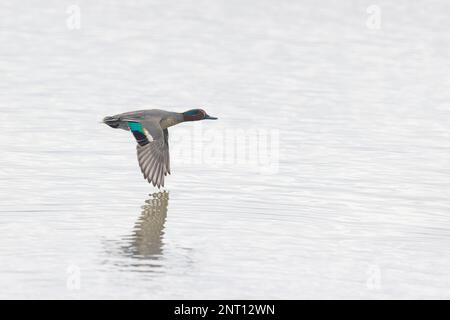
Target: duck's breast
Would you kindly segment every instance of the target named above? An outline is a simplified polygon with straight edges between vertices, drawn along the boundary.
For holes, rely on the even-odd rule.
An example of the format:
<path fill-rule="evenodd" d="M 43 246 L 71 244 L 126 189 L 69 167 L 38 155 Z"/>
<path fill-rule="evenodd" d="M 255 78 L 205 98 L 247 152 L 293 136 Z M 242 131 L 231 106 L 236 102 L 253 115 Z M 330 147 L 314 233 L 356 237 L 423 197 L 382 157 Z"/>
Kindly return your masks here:
<path fill-rule="evenodd" d="M 160 123 L 162 129 L 166 129 L 167 128 L 175 125 L 181 122 L 183 122 L 183 118 L 181 114 L 175 113 L 169 112 L 171 113 L 168 113 L 161 118 Z"/>

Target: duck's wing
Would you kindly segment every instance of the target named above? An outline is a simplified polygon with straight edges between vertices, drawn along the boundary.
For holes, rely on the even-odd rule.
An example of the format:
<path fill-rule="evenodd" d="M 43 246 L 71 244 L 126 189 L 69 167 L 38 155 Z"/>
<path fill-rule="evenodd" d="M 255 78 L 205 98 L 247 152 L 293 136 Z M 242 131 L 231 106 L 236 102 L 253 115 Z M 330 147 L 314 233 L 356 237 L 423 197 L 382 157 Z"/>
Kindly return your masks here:
<path fill-rule="evenodd" d="M 145 179 L 159 188 L 164 185 L 164 177 L 168 172 L 170 175 L 169 158 L 168 133 L 167 129 L 162 129 L 158 121 L 128 121 L 127 123 L 137 142 L 137 154 L 140 167 Z"/>
<path fill-rule="evenodd" d="M 166 170 L 165 175 L 170 174 L 170 163 L 169 146 L 169 142 L 168 144 L 169 136 L 168 130 L 167 128 L 163 130 L 165 145 L 166 145 L 165 152 L 165 158 L 164 156 L 165 162 L 165 166 Z"/>

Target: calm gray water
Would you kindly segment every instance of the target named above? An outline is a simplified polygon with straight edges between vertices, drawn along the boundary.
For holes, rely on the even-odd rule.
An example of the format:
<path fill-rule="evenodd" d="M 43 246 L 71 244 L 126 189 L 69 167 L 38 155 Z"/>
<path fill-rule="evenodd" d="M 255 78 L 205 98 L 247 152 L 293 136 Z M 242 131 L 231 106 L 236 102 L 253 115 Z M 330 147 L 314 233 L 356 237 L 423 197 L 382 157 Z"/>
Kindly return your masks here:
<path fill-rule="evenodd" d="M 1 0 L 0 11 L 0 298 L 202 298 L 450 298 L 450 26 L 448 1 L 319 1 L 196 1 L 23 1 Z M 157 107 L 180 112 L 200 106 L 220 120 L 181 124 L 170 129 L 172 173 L 162 194 L 143 179 L 136 160 L 135 143 L 131 134 L 98 123 L 104 116 L 132 110 Z M 241 149 L 235 147 L 241 142 L 270 135 L 270 171 L 261 163 L 238 161 Z"/>

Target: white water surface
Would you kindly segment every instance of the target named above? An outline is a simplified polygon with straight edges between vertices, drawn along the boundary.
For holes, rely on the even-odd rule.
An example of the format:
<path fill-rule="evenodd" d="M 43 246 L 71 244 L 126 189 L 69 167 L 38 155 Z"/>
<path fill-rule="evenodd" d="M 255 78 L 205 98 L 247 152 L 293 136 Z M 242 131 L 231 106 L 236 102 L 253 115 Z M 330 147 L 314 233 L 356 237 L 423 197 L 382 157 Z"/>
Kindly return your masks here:
<path fill-rule="evenodd" d="M 157 0 L 147 1 L 0 1 L 0 298 L 222 299 L 227 298 L 450 298 L 450 26 L 448 1 L 276 1 Z M 99 123 L 104 116 L 155 106 L 178 112 L 200 107 L 220 120 L 181 124 L 170 129 L 172 175 L 166 179 L 165 193 L 153 195 L 157 190 L 143 180 L 137 162 L 132 135 Z M 207 139 L 212 134 L 226 133 L 220 143 L 233 146 L 233 133 L 241 129 L 278 133 L 278 146 L 270 149 L 278 167 L 273 173 L 234 162 L 223 163 L 205 160 L 204 152 L 215 143 Z M 368 7 L 375 4 L 379 10 L 379 27 L 370 24 Z M 80 29 L 70 29 L 73 6 L 80 9 Z M 195 137 L 194 130 L 201 130 L 200 138 Z"/>

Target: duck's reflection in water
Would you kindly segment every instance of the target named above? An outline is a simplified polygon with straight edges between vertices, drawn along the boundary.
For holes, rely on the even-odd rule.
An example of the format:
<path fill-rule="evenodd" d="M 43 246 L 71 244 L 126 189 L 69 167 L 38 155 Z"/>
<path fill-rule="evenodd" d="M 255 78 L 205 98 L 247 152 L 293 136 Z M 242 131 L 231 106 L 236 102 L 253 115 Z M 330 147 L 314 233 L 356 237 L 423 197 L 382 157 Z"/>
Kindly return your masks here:
<path fill-rule="evenodd" d="M 136 267 L 140 269 L 135 271 L 146 271 L 142 267 L 158 268 L 162 265 L 157 261 L 163 257 L 163 247 L 164 225 L 166 220 L 169 195 L 167 192 L 159 192 L 150 195 L 149 199 L 145 200 L 141 214 L 137 220 L 130 235 L 123 237 L 120 241 L 119 249 L 122 255 L 133 258 L 134 262 L 114 261 L 114 264 L 122 266 L 124 264 L 130 267 Z"/>
<path fill-rule="evenodd" d="M 163 245 L 164 225 L 166 220 L 167 214 L 168 201 L 169 197 L 167 192 L 159 192 L 151 195 L 151 197 L 145 201 L 145 203 L 142 207 L 142 212 L 134 226 L 129 249 L 131 254 L 136 257 L 143 258 L 158 259 L 163 253 Z"/>
<path fill-rule="evenodd" d="M 142 207 L 142 211 L 133 228 L 129 235 L 122 237 L 118 240 L 105 241 L 106 252 L 108 256 L 106 263 L 110 263 L 122 270 L 145 273 L 151 276 L 165 272 L 168 259 L 174 264 L 183 272 L 192 265 L 191 253 L 191 249 L 183 247 L 176 247 L 176 252 L 171 252 L 167 258 L 168 252 L 165 252 L 164 227 L 167 215 L 169 196 L 168 192 L 158 192 L 150 195 Z"/>

